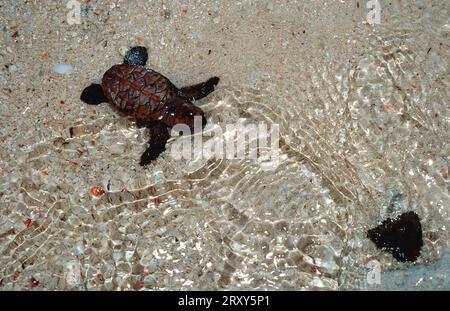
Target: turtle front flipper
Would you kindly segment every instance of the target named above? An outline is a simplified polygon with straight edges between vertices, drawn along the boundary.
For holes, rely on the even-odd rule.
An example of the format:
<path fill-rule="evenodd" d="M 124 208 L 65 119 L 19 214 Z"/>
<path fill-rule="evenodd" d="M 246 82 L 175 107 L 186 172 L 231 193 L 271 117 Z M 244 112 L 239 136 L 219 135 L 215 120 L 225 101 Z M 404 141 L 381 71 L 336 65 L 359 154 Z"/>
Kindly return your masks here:
<path fill-rule="evenodd" d="M 102 89 L 101 85 L 97 84 L 91 84 L 91 85 L 85 88 L 82 92 L 80 99 L 87 104 L 92 105 L 97 105 L 104 102 L 108 102 L 108 100 L 105 96 Z"/>
<path fill-rule="evenodd" d="M 219 82 L 221 80 L 217 77 L 213 77 L 211 78 L 205 82 L 190 86 L 181 88 L 178 91 L 178 96 L 184 99 L 191 100 L 198 100 L 205 97 L 215 90 L 214 86 L 215 87 Z"/>
<path fill-rule="evenodd" d="M 161 153 L 165 151 L 165 146 L 167 141 L 170 137 L 169 127 L 161 121 L 153 121 L 147 126 L 150 133 L 150 138 L 148 142 L 149 146 L 141 156 L 140 165 L 144 166 L 148 164 L 152 161 L 158 158 Z"/>
<path fill-rule="evenodd" d="M 137 46 L 132 48 L 126 53 L 123 64 L 128 64 L 140 66 L 145 66 L 148 59 L 148 55 L 147 50 L 145 47 L 141 46 Z"/>

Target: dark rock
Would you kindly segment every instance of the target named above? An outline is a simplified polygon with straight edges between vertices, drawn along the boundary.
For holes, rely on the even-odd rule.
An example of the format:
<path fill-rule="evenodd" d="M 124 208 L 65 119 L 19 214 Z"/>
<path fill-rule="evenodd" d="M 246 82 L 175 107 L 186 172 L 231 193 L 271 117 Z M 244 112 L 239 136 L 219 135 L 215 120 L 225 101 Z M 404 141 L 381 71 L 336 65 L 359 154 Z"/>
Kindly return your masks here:
<path fill-rule="evenodd" d="M 377 248 L 385 250 L 391 253 L 395 259 L 402 262 L 411 261 L 415 261 L 420 255 L 421 247 L 423 246 L 422 231 L 420 220 L 417 214 L 413 212 L 407 212 L 394 219 L 389 218 L 382 222 L 382 224 L 369 230 L 367 235 L 370 240 L 374 242 Z"/>

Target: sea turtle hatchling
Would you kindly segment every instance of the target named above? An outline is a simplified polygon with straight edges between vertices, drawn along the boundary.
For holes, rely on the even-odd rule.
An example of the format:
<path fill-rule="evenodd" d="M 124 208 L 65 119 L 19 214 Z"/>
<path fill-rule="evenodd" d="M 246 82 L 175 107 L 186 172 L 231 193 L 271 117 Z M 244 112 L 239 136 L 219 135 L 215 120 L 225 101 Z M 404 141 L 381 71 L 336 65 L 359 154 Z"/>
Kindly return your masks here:
<path fill-rule="evenodd" d="M 113 65 L 103 76 L 101 84 L 93 84 L 85 88 L 79 99 L 90 105 L 97 105 L 103 102 L 108 102 L 124 114 L 134 116 L 138 127 L 147 127 L 150 132 L 149 146 L 141 156 L 140 165 L 146 165 L 159 156 L 165 149 L 165 145 L 170 136 L 169 130 L 176 124 L 186 124 L 192 129 L 194 125 L 194 116 L 202 116 L 202 125 L 206 126 L 206 119 L 202 110 L 191 102 L 205 97 L 212 92 L 219 81 L 219 77 L 213 77 L 205 82 L 182 88 L 178 88 L 171 83 L 169 79 L 157 72 L 145 67 L 148 57 L 146 48 L 137 46 L 130 49 L 126 54 L 123 64 Z"/>

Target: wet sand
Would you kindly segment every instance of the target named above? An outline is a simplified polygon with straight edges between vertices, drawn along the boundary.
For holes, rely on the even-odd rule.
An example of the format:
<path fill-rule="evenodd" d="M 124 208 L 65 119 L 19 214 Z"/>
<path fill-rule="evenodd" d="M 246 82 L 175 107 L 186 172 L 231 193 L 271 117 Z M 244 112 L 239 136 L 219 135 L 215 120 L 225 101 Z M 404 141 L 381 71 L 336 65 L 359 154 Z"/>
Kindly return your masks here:
<path fill-rule="evenodd" d="M 376 259 L 382 272 L 400 271 L 396 278 L 406 277 L 412 266 L 426 267 L 440 258 L 449 248 L 449 52 L 449 8 L 444 1 L 393 1 L 381 1 L 381 24 L 368 24 L 364 1 L 243 1 L 236 3 L 216 2 L 181 4 L 177 1 L 80 1 L 80 23 L 69 24 L 66 1 L 3 1 L 0 7 L 0 140 L 0 290 L 75 290 L 224 289 L 313 290 L 366 289 L 367 263 Z M 87 106 L 78 99 L 85 86 L 98 82 L 109 67 L 121 62 L 128 47 L 143 44 L 149 50 L 148 66 L 164 74 L 178 86 L 194 84 L 216 75 L 222 79 L 215 92 L 198 102 L 211 124 L 233 124 L 243 119 L 248 123 L 279 124 L 281 163 L 274 171 L 262 171 L 260 165 L 248 160 L 175 160 L 167 152 L 148 168 L 139 167 L 139 157 L 146 147 L 147 131 L 137 128 L 132 120 L 118 115 L 109 105 Z M 415 211 L 421 219 L 424 236 L 422 254 L 416 263 L 401 263 L 366 239 L 366 232 L 386 218 L 407 211 Z M 448 286 L 448 276 L 441 281 L 424 279 L 430 289 Z M 72 72 L 62 75 L 52 70 L 57 63 L 71 65 Z M 401 193 L 403 200 L 390 204 L 395 193 Z M 101 196 L 92 195 L 93 186 L 106 192 Z"/>

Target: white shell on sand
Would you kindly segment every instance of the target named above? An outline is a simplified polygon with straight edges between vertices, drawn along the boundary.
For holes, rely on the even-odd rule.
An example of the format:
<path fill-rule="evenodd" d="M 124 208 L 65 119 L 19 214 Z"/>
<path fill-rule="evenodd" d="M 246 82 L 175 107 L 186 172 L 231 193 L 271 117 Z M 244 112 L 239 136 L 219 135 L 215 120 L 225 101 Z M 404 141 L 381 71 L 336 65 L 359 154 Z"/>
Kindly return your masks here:
<path fill-rule="evenodd" d="M 53 71 L 60 74 L 66 74 L 72 72 L 73 68 L 71 65 L 67 64 L 57 64 L 53 66 Z"/>

